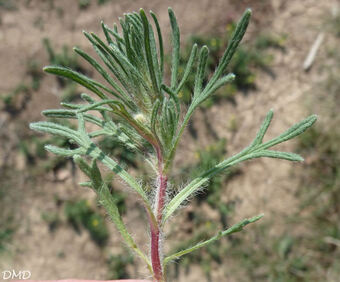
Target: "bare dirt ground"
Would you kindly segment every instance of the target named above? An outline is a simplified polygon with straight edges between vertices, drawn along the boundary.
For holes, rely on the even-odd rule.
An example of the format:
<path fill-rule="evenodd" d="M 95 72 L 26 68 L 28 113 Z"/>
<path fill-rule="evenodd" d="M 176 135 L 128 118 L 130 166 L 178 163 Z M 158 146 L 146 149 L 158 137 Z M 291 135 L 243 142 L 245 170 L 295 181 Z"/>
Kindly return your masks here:
<path fill-rule="evenodd" d="M 52 174 L 38 177 L 30 175 L 24 160 L 17 147 L 18 141 L 26 134 L 28 122 L 40 120 L 42 109 L 58 107 L 60 98 L 53 78 L 46 75 L 39 91 L 34 93 L 24 110 L 14 117 L 5 112 L 0 112 L 0 127 L 1 149 L 0 166 L 13 167 L 13 175 L 0 174 L 4 178 L 12 178 L 5 183 L 11 191 L 12 203 L 16 212 L 16 219 L 20 223 L 10 247 L 12 254 L 0 262 L 0 269 L 29 269 L 32 274 L 31 279 L 61 279 L 70 278 L 107 279 L 107 267 L 105 263 L 109 253 L 118 253 L 121 249 L 119 236 L 112 235 L 107 248 L 101 250 L 90 240 L 87 233 L 78 234 L 64 224 L 52 234 L 41 217 L 42 212 L 52 210 L 55 206 L 54 198 L 84 197 L 95 203 L 93 192 L 79 188 L 76 184 L 83 176 L 77 173 L 74 180 L 69 172 L 69 168 L 63 169 L 58 176 L 67 180 L 54 182 Z M 100 20 L 110 24 L 125 12 L 137 10 L 142 7 L 146 10 L 152 10 L 157 14 L 166 36 L 169 31 L 167 7 L 172 6 L 178 19 L 182 33 L 182 40 L 192 33 L 206 34 L 210 32 L 220 33 L 228 20 L 237 18 L 246 6 L 252 7 L 252 1 L 225 1 L 221 0 L 171 1 L 138 0 L 134 1 L 112 1 L 100 7 L 94 3 L 86 10 L 79 10 L 77 1 L 55 0 L 54 9 L 50 8 L 50 1 L 37 1 L 17 2 L 18 9 L 13 11 L 0 10 L 1 23 L 0 38 L 0 92 L 8 92 L 21 82 L 28 79 L 24 65 L 29 58 L 38 58 L 43 64 L 47 64 L 47 56 L 41 44 L 42 38 L 47 37 L 52 40 L 52 44 L 60 47 L 64 44 L 80 46 L 86 50 L 92 52 L 89 44 L 80 31 L 87 30 L 100 34 Z M 287 34 L 286 52 L 273 51 L 275 60 L 272 67 L 276 77 L 274 79 L 259 71 L 257 79 L 257 90 L 246 96 L 236 95 L 236 105 L 224 102 L 211 108 L 207 118 L 220 138 L 225 137 L 228 141 L 228 154 L 236 153 L 251 141 L 267 111 L 272 108 L 275 112 L 274 121 L 268 133 L 268 138 L 275 136 L 306 115 L 305 105 L 306 95 L 312 86 L 319 79 L 317 69 L 319 62 L 317 58 L 311 71 L 307 73 L 302 70 L 302 65 L 310 47 L 321 29 L 323 18 L 331 14 L 331 10 L 337 4 L 337 0 L 306 0 L 298 1 L 270 0 L 253 6 L 254 21 L 251 25 L 244 45 L 257 27 L 278 34 Z M 263 212 L 270 218 L 276 214 L 291 214 L 296 207 L 294 193 L 299 186 L 293 171 L 300 165 L 275 160 L 263 159 L 242 164 L 243 174 L 230 181 L 223 197 L 238 199 L 234 221 Z M 128 214 L 125 219 L 129 228 L 134 231 L 137 242 L 146 248 L 148 239 L 138 205 L 132 200 L 127 200 Z M 198 144 L 190 135 L 185 134 L 176 164 L 183 164 L 192 158 Z M 201 268 L 193 267 L 189 274 L 182 274 L 178 281 L 204 281 Z M 128 269 L 131 277 L 147 277 L 147 273 L 136 258 L 136 264 Z M 198 129 L 198 143 L 203 146 L 210 143 L 205 127 Z M 212 274 L 213 281 L 222 281 L 227 270 L 217 265 Z M 170 233 L 183 232 L 184 221 L 179 216 L 173 219 L 175 227 Z M 236 119 L 238 129 L 235 134 L 228 129 L 231 119 Z M 281 148 L 287 151 L 294 150 L 294 141 Z M 199 113 L 193 118 L 198 125 L 204 117 Z M 63 7 L 63 17 L 59 18 L 56 7 Z M 230 275 L 227 281 L 242 281 Z M 116 234 L 115 229 L 109 224 L 110 234 Z M 281 222 L 277 221 L 273 229 L 279 229 Z M 175 240 L 170 237 L 170 246 Z"/>

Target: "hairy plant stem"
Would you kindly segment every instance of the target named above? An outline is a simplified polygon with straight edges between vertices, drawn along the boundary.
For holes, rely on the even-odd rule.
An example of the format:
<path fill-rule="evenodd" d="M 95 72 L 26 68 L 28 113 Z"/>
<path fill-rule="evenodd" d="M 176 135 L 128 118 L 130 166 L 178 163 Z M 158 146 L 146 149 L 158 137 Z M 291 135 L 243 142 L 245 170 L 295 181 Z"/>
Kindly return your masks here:
<path fill-rule="evenodd" d="M 162 245 L 161 241 L 162 231 L 162 220 L 163 212 L 165 201 L 167 185 L 168 180 L 167 175 L 164 174 L 163 169 L 163 156 L 159 147 L 156 147 L 157 156 L 158 162 L 158 170 L 159 170 L 157 191 L 155 199 L 154 211 L 157 223 L 157 226 L 154 226 L 154 224 L 150 223 L 151 241 L 151 261 L 153 270 L 154 280 L 158 282 L 162 282 L 166 280 L 163 272 L 161 259 L 162 255 Z"/>

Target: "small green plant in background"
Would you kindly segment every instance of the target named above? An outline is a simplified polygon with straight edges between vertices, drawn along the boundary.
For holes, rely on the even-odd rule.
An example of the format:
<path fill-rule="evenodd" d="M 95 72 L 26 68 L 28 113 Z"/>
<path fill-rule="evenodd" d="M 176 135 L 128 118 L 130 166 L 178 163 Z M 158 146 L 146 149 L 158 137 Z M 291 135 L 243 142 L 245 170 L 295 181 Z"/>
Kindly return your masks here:
<path fill-rule="evenodd" d="M 58 212 L 54 211 L 55 212 L 43 212 L 41 215 L 42 220 L 46 223 L 48 224 L 49 231 L 51 232 L 55 231 L 60 224 L 61 222 Z"/>
<path fill-rule="evenodd" d="M 64 209 L 65 215 L 69 222 L 79 234 L 84 227 L 88 231 L 92 239 L 100 246 L 106 245 L 109 235 L 108 230 L 106 226 L 104 218 L 98 213 L 93 210 L 88 201 L 84 200 L 80 200 L 76 201 L 70 201 L 66 202 Z"/>
<path fill-rule="evenodd" d="M 16 1 L 10 0 L 0 0 L 0 9 L 9 10 L 7 11 L 12 11 L 17 10 L 17 6 L 15 2 Z"/>
<path fill-rule="evenodd" d="M 301 134 L 317 120 L 313 115 L 296 124 L 275 138 L 264 142 L 264 137 L 273 117 L 273 112 L 269 111 L 257 134 L 249 146 L 237 154 L 217 163 L 193 179 L 181 190 L 172 188 L 173 179 L 172 168 L 179 142 L 186 127 L 194 112 L 198 108 L 219 89 L 234 80 L 235 74 L 226 73 L 226 69 L 246 31 L 252 11 L 247 10 L 238 24 L 213 74 L 207 79 L 206 72 L 209 54 L 209 47 L 194 44 L 184 71 L 179 74 L 180 52 L 180 31 L 173 11 L 169 7 L 169 15 L 172 31 L 172 46 L 171 75 L 169 84 L 164 79 L 164 52 L 162 36 L 157 18 L 153 12 L 149 13 L 156 28 L 154 33 L 151 23 L 143 10 L 138 13 L 128 13 L 120 22 L 122 31 L 120 34 L 116 25 L 111 28 L 102 23 L 102 27 L 106 42 L 93 33 L 83 32 L 106 67 L 78 47 L 73 50 L 87 61 L 106 81 L 106 85 L 68 68 L 61 66 L 50 66 L 43 68 L 46 72 L 69 78 L 93 92 L 96 96 L 82 94 L 83 104 L 61 103 L 66 109 L 55 109 L 43 111 L 44 116 L 63 119 L 76 119 L 79 126 L 75 129 L 53 122 L 37 122 L 30 125 L 31 129 L 67 138 L 76 147 L 68 148 L 49 145 L 44 147 L 52 153 L 66 157 L 72 157 L 81 170 L 89 177 L 89 181 L 80 185 L 90 187 L 98 195 L 99 201 L 106 209 L 125 242 L 146 264 L 155 281 L 165 281 L 168 263 L 233 233 L 241 231 L 245 226 L 260 219 L 264 215 L 258 215 L 240 222 L 222 231 L 216 232 L 212 238 L 193 242 L 191 247 L 163 256 L 163 232 L 165 224 L 173 217 L 174 213 L 215 176 L 244 161 L 262 157 L 276 158 L 292 161 L 303 161 L 302 157 L 293 153 L 271 150 L 273 146 L 289 140 Z M 150 249 L 148 253 L 139 247 L 125 225 L 119 211 L 115 191 L 111 192 L 99 167 L 99 161 L 130 187 L 143 205 L 147 214 L 150 237 Z M 100 148 L 97 137 L 111 136 L 123 145 L 143 156 L 145 161 L 152 168 L 154 177 L 147 182 L 140 181 Z M 191 103 L 186 107 L 180 104 L 179 94 L 191 73 L 195 73 Z"/>
<path fill-rule="evenodd" d="M 2 93 L 0 97 L 1 102 L 2 100 L 3 107 L 2 105 L 2 110 L 3 110 L 14 116 L 19 113 L 24 109 L 25 109 L 27 104 L 30 99 L 31 94 L 30 89 L 27 85 L 21 83 L 14 89 L 8 93 Z"/>
<path fill-rule="evenodd" d="M 28 60 L 27 67 L 27 73 L 31 78 L 31 87 L 33 91 L 37 91 L 40 87 L 40 85 L 43 74 L 41 70 L 40 64 L 37 60 L 31 59 L 32 60 Z"/>
<path fill-rule="evenodd" d="M 16 228 L 14 224 L 14 223 L 12 215 L 11 215 L 5 214 L 7 215 L 2 216 L 0 226 L 0 255 L 1 255 L 9 249 L 8 246 L 10 244 L 11 240 Z"/>
<path fill-rule="evenodd" d="M 108 269 L 109 269 L 108 279 L 123 279 L 129 277 L 127 269 L 128 264 L 129 265 L 133 265 L 134 262 L 132 254 L 131 256 L 128 252 L 126 254 L 110 255 L 108 259 L 107 260 Z"/>
<path fill-rule="evenodd" d="M 88 8 L 91 4 L 91 0 L 78 0 L 78 6 L 79 8 L 84 10 Z M 111 0 L 97 0 L 96 2 L 98 6 L 105 4 Z"/>
<path fill-rule="evenodd" d="M 17 228 L 17 224 L 15 218 L 15 211 L 16 207 L 8 204 L 13 203 L 13 199 L 14 197 L 11 192 L 8 191 L 13 183 L 11 183 L 10 176 L 10 172 L 3 170 L 0 172 L 2 180 L 0 187 L 0 206 L 5 207 L 3 206 L 8 206 L 0 215 L 0 257 L 6 254 L 11 252 L 12 240 L 14 234 Z"/>
<path fill-rule="evenodd" d="M 235 96 L 238 91 L 246 92 L 256 88 L 256 80 L 255 69 L 260 69 L 272 75 L 270 67 L 273 57 L 267 51 L 271 48 L 284 50 L 285 36 L 283 35 L 259 34 L 249 46 L 240 46 L 235 53 L 227 69 L 236 75 L 235 79 L 231 83 L 227 84 L 216 90 L 215 94 L 207 99 L 201 106 L 207 108 L 222 99 L 234 101 Z M 208 36 L 192 35 L 185 46 L 183 54 L 180 56 L 179 71 L 180 75 L 184 72 L 188 55 L 189 55 L 192 45 L 196 43 L 199 46 L 208 46 L 210 53 L 207 63 L 207 79 L 214 73 L 215 67 L 218 63 L 221 56 L 236 27 L 235 23 L 227 24 L 225 36 Z M 191 73 L 179 93 L 180 100 L 186 104 L 190 104 L 192 95 L 193 87 L 195 79 L 195 74 Z"/>
<path fill-rule="evenodd" d="M 27 70 L 26 72 L 30 79 L 30 81 L 26 82 L 22 82 L 17 85 L 13 90 L 8 93 L 0 93 L 0 99 L 3 103 L 2 109 L 7 112 L 13 116 L 17 115 L 25 109 L 27 105 L 31 98 L 32 92 L 39 90 L 43 73 L 40 68 L 39 62 L 34 59 L 29 59 L 27 62 Z"/>
<path fill-rule="evenodd" d="M 91 1 L 89 0 L 78 0 L 78 5 L 80 9 L 87 9 L 90 5 Z"/>

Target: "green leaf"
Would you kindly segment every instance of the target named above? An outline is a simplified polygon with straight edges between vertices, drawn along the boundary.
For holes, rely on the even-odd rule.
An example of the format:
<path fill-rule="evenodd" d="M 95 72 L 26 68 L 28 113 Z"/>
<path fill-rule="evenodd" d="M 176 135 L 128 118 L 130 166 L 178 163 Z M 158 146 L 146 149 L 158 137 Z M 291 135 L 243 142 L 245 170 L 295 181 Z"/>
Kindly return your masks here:
<path fill-rule="evenodd" d="M 77 72 L 67 68 L 59 66 L 47 66 L 42 69 L 46 72 L 70 79 L 78 83 L 98 95 L 100 98 L 105 99 L 108 97 L 98 89 L 97 86 L 99 86 L 102 88 L 106 88 L 105 86 Z"/>
<path fill-rule="evenodd" d="M 114 24 L 114 28 L 113 30 L 108 27 L 108 26 L 104 24 L 104 27 L 106 31 L 115 37 L 117 46 L 119 47 L 122 52 L 123 49 L 121 45 L 125 45 L 125 43 L 122 37 L 119 35 L 117 26 L 118 25 Z"/>
<path fill-rule="evenodd" d="M 205 101 L 210 96 L 214 94 L 218 89 L 226 84 L 231 82 L 235 79 L 235 75 L 231 73 L 231 74 L 224 76 L 218 80 L 216 82 L 209 90 L 203 92 L 200 96 L 199 103 L 197 103 L 197 106 Z"/>
<path fill-rule="evenodd" d="M 209 54 L 209 50 L 207 46 L 205 44 L 201 49 L 200 51 L 199 58 L 198 66 L 195 78 L 194 91 L 194 101 L 201 93 L 202 87 L 205 74 L 206 67 L 207 63 L 207 59 Z"/>
<path fill-rule="evenodd" d="M 164 51 L 162 35 L 159 23 L 157 18 L 155 14 L 151 11 L 150 12 L 150 13 L 153 19 L 157 30 L 159 46 L 160 66 L 160 73 L 161 77 L 163 77 L 164 71 Z"/>
<path fill-rule="evenodd" d="M 107 99 L 105 99 L 87 106 L 84 106 L 76 111 L 79 113 L 83 113 L 92 110 L 97 110 L 95 109 L 103 110 L 107 110 L 109 111 L 112 110 L 104 107 L 100 107 L 98 106 L 105 105 L 114 105 L 113 111 L 116 112 L 121 108 L 123 108 L 125 109 L 123 105 L 119 101 Z"/>
<path fill-rule="evenodd" d="M 102 20 L 101 23 L 102 29 L 103 31 L 105 36 L 108 43 L 109 44 L 114 44 L 114 43 L 110 35 L 106 26 Z"/>
<path fill-rule="evenodd" d="M 226 230 L 218 232 L 217 235 L 205 241 L 199 243 L 189 248 L 176 253 L 169 256 L 164 259 L 163 264 L 164 266 L 171 261 L 179 258 L 184 255 L 192 252 L 196 250 L 214 242 L 215 241 L 219 240 L 221 237 L 229 235 L 238 232 L 242 231 L 245 226 L 251 223 L 253 223 L 257 221 L 263 217 L 263 214 L 261 214 L 248 219 L 245 219 L 229 228 Z"/>
<path fill-rule="evenodd" d="M 266 149 L 291 139 L 301 134 L 315 123 L 317 119 L 317 115 L 312 115 L 298 123 L 294 125 L 282 134 L 275 138 L 265 143 L 264 143 L 259 147 L 262 149 Z"/>
<path fill-rule="evenodd" d="M 63 118 L 67 119 L 71 118 L 72 119 L 76 119 L 76 112 L 78 111 L 71 109 L 73 110 L 67 109 L 52 109 L 48 110 L 45 110 L 41 113 L 47 117 L 54 118 Z M 105 126 L 104 125 L 104 121 L 102 120 L 101 119 L 89 114 L 84 114 L 84 118 L 85 120 L 101 127 Z"/>
<path fill-rule="evenodd" d="M 155 49 L 151 47 L 151 40 L 154 39 L 151 35 L 151 28 L 148 20 L 143 9 L 140 9 L 140 14 L 143 24 L 144 30 L 144 44 L 148 66 L 148 68 L 153 86 L 154 91 L 159 93 L 160 87 L 159 83 L 156 78 L 156 74 L 159 70 L 158 69 L 158 65 L 156 65 L 157 58 L 154 57 L 158 54 L 157 53 Z"/>
<path fill-rule="evenodd" d="M 67 127 L 62 125 L 50 122 L 43 121 L 41 122 L 30 123 L 30 128 L 34 130 L 46 133 L 48 133 L 62 137 L 73 140 L 77 143 L 82 143 L 82 140 L 80 135 L 78 132 Z"/>
<path fill-rule="evenodd" d="M 126 55 L 128 59 L 133 65 L 137 67 L 139 61 L 135 53 L 135 49 L 134 51 L 131 47 L 130 40 L 130 34 L 133 34 L 133 26 L 132 26 L 128 23 L 129 15 L 125 15 L 126 20 L 120 19 L 120 21 L 123 31 L 123 35 L 125 44 L 125 48 L 126 52 L 123 54 Z"/>
<path fill-rule="evenodd" d="M 60 155 L 66 157 L 72 157 L 76 154 L 85 154 L 85 152 L 84 148 L 70 149 L 66 149 L 51 145 L 45 145 L 44 148 L 48 151 L 57 155 Z"/>
<path fill-rule="evenodd" d="M 206 89 L 208 89 L 212 87 L 221 76 L 222 75 L 233 56 L 236 51 L 238 46 L 244 35 L 247 29 L 250 20 L 251 14 L 251 10 L 247 9 L 244 13 L 241 19 L 238 23 L 234 32 L 229 41 L 227 48 L 222 57 L 214 73 L 206 87 Z"/>
<path fill-rule="evenodd" d="M 80 155 L 76 154 L 74 154 L 73 157 L 74 162 L 78 165 L 81 170 L 89 177 L 91 177 L 91 168 L 89 164 L 88 166 L 88 164 Z"/>
<path fill-rule="evenodd" d="M 160 101 L 161 100 L 157 99 L 154 104 L 153 107 L 151 117 L 151 128 L 153 133 L 156 134 L 157 134 L 156 127 L 158 115 L 158 113 L 160 105 Z"/>
<path fill-rule="evenodd" d="M 162 83 L 161 89 L 163 90 L 170 95 L 170 96 L 174 101 L 176 106 L 176 110 L 179 115 L 180 112 L 180 103 L 179 99 L 177 95 L 177 93 L 175 93 L 167 86 L 163 84 Z"/>
<path fill-rule="evenodd" d="M 294 153 L 286 152 L 284 152 L 268 150 L 261 150 L 261 151 L 253 153 L 252 156 L 254 158 L 265 157 L 282 159 L 292 161 L 299 161 L 301 162 L 305 160 L 299 155 Z"/>
<path fill-rule="evenodd" d="M 196 43 L 195 43 L 192 48 L 187 64 L 182 78 L 175 92 L 176 96 L 178 94 L 183 86 L 187 80 L 192 69 L 197 53 L 198 48 Z"/>
<path fill-rule="evenodd" d="M 176 18 L 172 8 L 169 7 L 168 10 L 172 31 L 172 55 L 171 76 L 171 89 L 175 89 L 176 87 L 178 75 L 178 71 L 180 46 L 180 33 Z"/>
<path fill-rule="evenodd" d="M 250 146 L 251 147 L 253 147 L 262 143 L 263 141 L 264 136 L 268 129 L 272 120 L 274 114 L 272 109 L 267 114 L 264 121 L 263 122 L 254 140 Z"/>

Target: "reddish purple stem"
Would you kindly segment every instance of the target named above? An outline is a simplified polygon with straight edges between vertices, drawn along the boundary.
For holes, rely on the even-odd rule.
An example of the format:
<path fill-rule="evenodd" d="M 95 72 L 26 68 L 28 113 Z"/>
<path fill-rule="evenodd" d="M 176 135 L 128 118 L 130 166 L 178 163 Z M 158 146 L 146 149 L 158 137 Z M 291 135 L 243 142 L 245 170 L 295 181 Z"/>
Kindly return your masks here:
<path fill-rule="evenodd" d="M 160 241 L 161 233 L 162 215 L 165 201 L 167 185 L 167 176 L 163 174 L 162 166 L 163 164 L 163 159 L 160 150 L 155 150 L 157 151 L 159 174 L 159 184 L 156 199 L 155 214 L 157 222 L 157 227 L 150 221 L 151 243 L 151 261 L 154 274 L 154 279 L 157 281 L 164 281 L 164 276 L 162 268 L 160 252 L 161 252 L 161 246 Z"/>
<path fill-rule="evenodd" d="M 160 259 L 159 251 L 160 251 L 159 241 L 160 237 L 160 232 L 158 228 L 157 229 L 151 228 L 151 261 L 154 274 L 154 279 L 155 277 L 156 281 L 162 281 L 163 274 L 162 267 Z"/>

